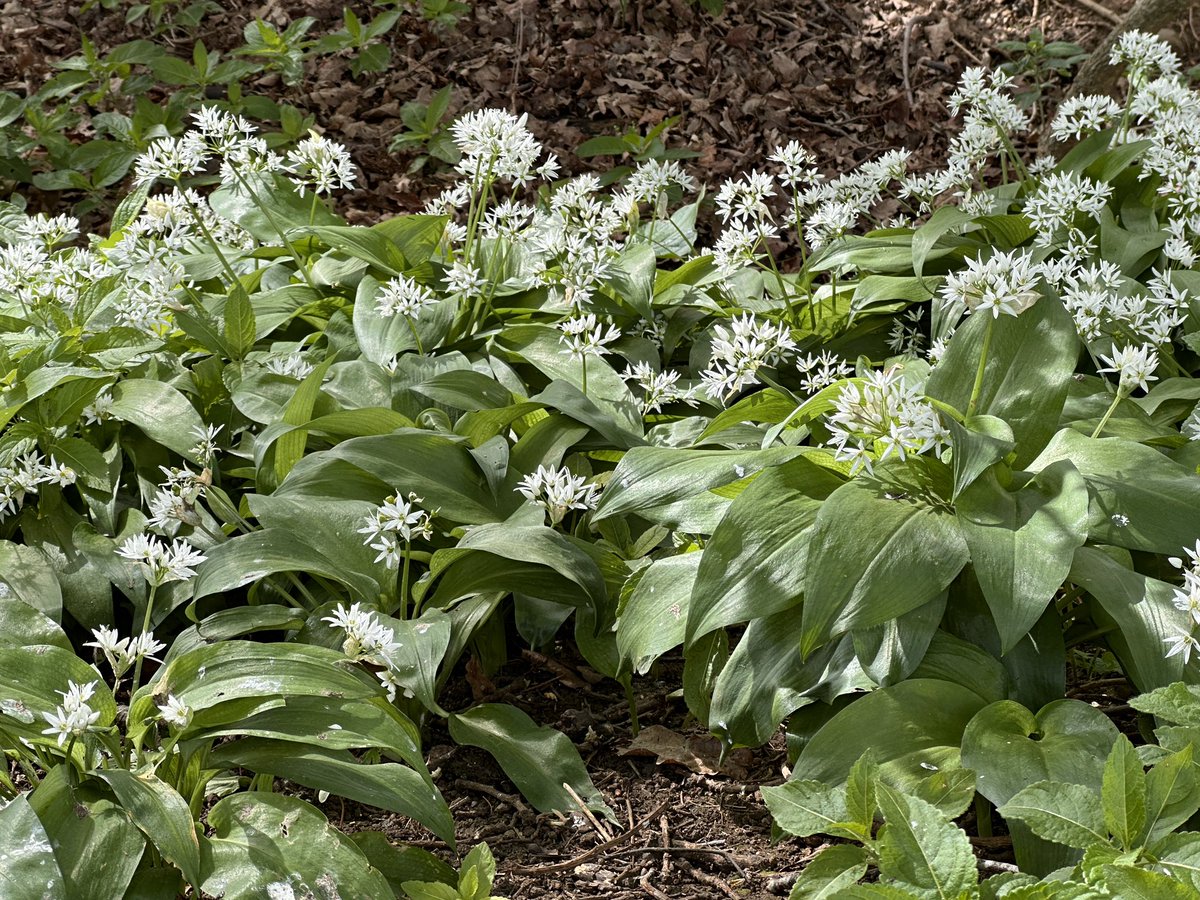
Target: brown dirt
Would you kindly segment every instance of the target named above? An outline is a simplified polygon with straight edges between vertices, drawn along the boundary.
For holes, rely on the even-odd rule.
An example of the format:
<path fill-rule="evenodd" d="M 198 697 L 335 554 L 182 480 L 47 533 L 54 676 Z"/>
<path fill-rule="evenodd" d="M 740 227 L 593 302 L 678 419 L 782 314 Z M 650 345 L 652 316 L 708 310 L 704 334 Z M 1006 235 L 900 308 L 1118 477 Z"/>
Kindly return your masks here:
<path fill-rule="evenodd" d="M 963 67 L 1001 61 L 990 48 L 1040 27 L 1047 37 L 1094 45 L 1109 24 L 1072 0 L 728 0 L 724 16 L 714 19 L 686 0 L 478 0 L 452 31 L 433 28 L 410 11 L 389 38 L 394 58 L 389 72 L 352 79 L 345 59 L 330 57 L 309 64 L 304 83 L 290 88 L 272 74 L 246 86 L 310 111 L 328 136 L 347 143 L 362 172 L 362 187 L 338 200 L 341 212 L 352 222 L 368 222 L 416 209 L 452 179 L 445 169 L 408 174 L 414 154 L 388 154 L 402 104 L 454 84 L 452 114 L 492 104 L 529 114 L 530 128 L 574 171 L 594 165 L 571 154 L 584 139 L 681 116 L 667 143 L 700 152 L 687 166 L 708 184 L 758 165 L 777 143 L 798 138 L 832 171 L 900 145 L 913 149 L 919 162 L 936 162 L 951 127 L 945 103 Z M 497 892 L 513 898 L 767 898 L 788 891 L 771 877 L 799 869 L 820 844 L 790 839 L 771 845 L 770 824 L 756 786 L 782 778 L 783 740 L 736 758 L 737 774 L 698 775 L 679 765 L 656 765 L 654 758 L 619 755 L 632 741 L 622 690 L 611 682 L 569 687 L 542 663 L 528 659 L 514 662 L 493 680 L 498 690 L 540 722 L 560 728 L 581 746 L 593 779 L 627 828 L 667 805 L 625 841 L 564 872 L 534 871 L 579 857 L 600 841 L 590 822 L 532 813 L 487 754 L 453 744 L 435 722 L 429 740 L 432 767 L 456 817 L 461 848 L 487 839 L 501 864 Z M 52 61 L 77 53 L 82 30 L 101 50 L 148 33 L 124 25 L 122 8 L 81 13 L 73 0 L 0 0 L 0 90 L 33 91 L 53 72 Z M 339 28 L 342 0 L 227 2 L 200 29 L 209 49 L 227 51 L 241 44 L 242 27 L 257 15 L 280 25 L 303 14 L 317 17 L 314 36 Z M 401 819 L 334 800 L 324 805 L 328 815 L 347 830 L 382 829 L 396 839 L 446 849 Z M 682 702 L 668 696 L 678 678 L 639 683 L 643 727 L 657 725 L 692 735 Z M 179 56 L 189 56 L 194 35 L 166 34 Z M 462 708 L 471 700 L 461 685 L 451 707 Z M 981 847 L 992 859 L 1003 859 L 1003 838 L 998 846 Z M 1188 22 L 1177 30 L 1189 44 L 1197 40 Z M 367 18 L 372 10 L 359 0 L 346 4 Z M 1107 0 L 1119 12 L 1129 0 Z"/>

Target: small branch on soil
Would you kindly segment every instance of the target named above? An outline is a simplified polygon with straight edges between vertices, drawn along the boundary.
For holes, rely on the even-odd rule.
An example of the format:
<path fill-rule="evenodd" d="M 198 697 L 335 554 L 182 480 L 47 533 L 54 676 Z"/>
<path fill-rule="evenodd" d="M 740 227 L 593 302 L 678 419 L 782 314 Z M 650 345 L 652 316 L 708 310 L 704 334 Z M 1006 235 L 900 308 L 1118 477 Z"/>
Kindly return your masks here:
<path fill-rule="evenodd" d="M 1015 864 L 985 859 L 977 859 L 977 867 L 983 872 L 994 874 L 1005 873 L 1016 873 L 1020 871 L 1019 867 Z"/>
<path fill-rule="evenodd" d="M 909 62 L 912 31 L 918 25 L 923 25 L 934 21 L 934 16 L 926 14 L 914 17 L 905 22 L 902 39 L 902 82 L 909 109 L 913 108 L 915 104 L 915 99 L 910 80 L 910 66 Z"/>
<path fill-rule="evenodd" d="M 643 876 L 638 883 L 642 890 L 647 894 L 657 900 L 672 900 L 669 896 L 663 893 L 649 883 L 648 876 Z"/>
<path fill-rule="evenodd" d="M 1115 25 L 1121 24 L 1123 20 L 1120 15 L 1104 6 L 1095 0 L 1074 0 L 1077 4 L 1098 15 Z"/>
<path fill-rule="evenodd" d="M 661 855 L 665 858 L 672 855 L 684 856 L 693 855 L 706 855 L 717 856 L 727 861 L 730 866 L 735 869 L 743 880 L 749 881 L 749 877 L 745 870 L 727 850 L 718 848 L 667 846 L 659 847 L 647 846 L 639 848 L 630 848 L 610 854 L 612 858 L 635 857 L 642 854 L 651 855 Z"/>
<path fill-rule="evenodd" d="M 633 828 L 606 841 L 571 859 L 550 865 L 519 869 L 508 870 L 510 874 L 527 877 L 553 874 L 571 870 L 594 858 L 607 850 L 624 842 L 636 834 L 657 818 L 671 803 L 673 798 L 668 798 Z"/>
<path fill-rule="evenodd" d="M 564 782 L 562 786 L 569 794 L 573 800 L 587 818 L 602 841 L 607 841 L 612 840 L 613 836 L 600 822 L 591 810 L 569 783 Z"/>
<path fill-rule="evenodd" d="M 739 895 L 729 884 L 719 877 L 698 869 L 693 866 L 685 860 L 681 859 L 677 861 L 682 870 L 697 882 L 715 888 L 734 900 L 739 900 Z"/>
<path fill-rule="evenodd" d="M 499 801 L 507 804 L 515 810 L 527 813 L 531 811 L 522 801 L 519 797 L 502 792 L 492 786 L 469 780 L 460 778 L 455 781 L 456 785 L 488 795 Z"/>
<path fill-rule="evenodd" d="M 670 856 L 669 852 L 671 845 L 668 823 L 668 818 L 665 814 L 659 819 L 661 839 L 661 846 L 663 850 L 660 872 L 664 878 L 669 874 L 670 866 Z"/>

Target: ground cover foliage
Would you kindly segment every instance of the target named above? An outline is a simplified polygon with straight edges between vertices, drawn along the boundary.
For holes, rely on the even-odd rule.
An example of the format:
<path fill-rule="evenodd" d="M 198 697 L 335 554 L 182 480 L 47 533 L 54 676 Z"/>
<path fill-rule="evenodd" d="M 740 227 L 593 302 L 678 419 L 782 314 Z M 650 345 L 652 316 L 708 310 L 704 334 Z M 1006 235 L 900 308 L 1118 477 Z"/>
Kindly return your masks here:
<path fill-rule="evenodd" d="M 964 124 L 943 170 L 913 175 L 902 151 L 831 176 L 797 143 L 764 153 L 763 168 L 716 187 L 717 237 L 697 247 L 702 187 L 674 162 L 649 159 L 609 186 L 590 176 L 563 180 L 523 120 L 495 109 L 464 115 L 451 128 L 461 182 L 419 214 L 349 227 L 325 203 L 357 177 L 342 148 L 315 135 L 265 138 L 236 112 L 210 104 L 128 163 L 135 181 L 105 234 L 77 236 L 74 220 L 27 214 L 18 198 L 0 208 L 0 467 L 0 735 L 11 765 L 1 777 L 0 875 L 12 896 L 488 896 L 496 863 L 479 847 L 455 871 L 425 850 L 338 832 L 295 786 L 401 813 L 453 845 L 453 818 L 423 759 L 422 728 L 442 719 L 455 742 L 487 750 L 534 808 L 614 816 L 570 740 L 505 702 L 447 710 L 443 691 L 465 662 L 492 671 L 518 646 L 569 635 L 592 669 L 632 689 L 665 653 L 683 651 L 682 693 L 693 716 L 729 746 L 758 746 L 786 727 L 794 778 L 762 793 L 782 832 L 840 837 L 797 880 L 793 897 L 1196 896 L 1197 837 L 1185 828 L 1200 804 L 1192 751 L 1200 698 L 1194 688 L 1200 602 L 1196 258 L 1197 102 L 1166 45 L 1134 33 L 1118 49 L 1130 86 L 1123 104 L 1086 97 L 1060 109 L 1054 133 L 1076 145 L 1059 160 L 1021 158 L 1012 141 L 1029 122 L 1003 73 L 969 69 L 952 101 Z M 1099 710 L 1064 697 L 1067 659 L 1123 673 L 1140 692 L 1137 748 Z M 981 880 L 962 815 L 982 837 L 1004 825 L 1020 868 Z M 800 267 L 779 267 L 769 248 L 783 232 L 804 249 Z M 899 221 L 873 217 L 886 197 L 908 210 Z"/>

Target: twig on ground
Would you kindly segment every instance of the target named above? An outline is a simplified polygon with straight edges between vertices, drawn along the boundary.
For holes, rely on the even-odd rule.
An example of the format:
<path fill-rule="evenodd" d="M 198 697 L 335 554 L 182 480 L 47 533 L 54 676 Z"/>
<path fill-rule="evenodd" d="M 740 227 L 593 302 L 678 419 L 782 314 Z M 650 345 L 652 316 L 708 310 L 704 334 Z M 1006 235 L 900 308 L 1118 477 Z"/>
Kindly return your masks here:
<path fill-rule="evenodd" d="M 643 876 L 638 883 L 642 890 L 647 894 L 657 900 L 671 900 L 670 897 L 651 885 L 648 880 L 648 876 Z"/>
<path fill-rule="evenodd" d="M 1123 21 L 1122 17 L 1117 13 L 1109 9 L 1095 0 L 1074 0 L 1077 4 L 1098 15 L 1115 25 L 1120 25 Z"/>
<path fill-rule="evenodd" d="M 989 873 L 1015 873 L 1020 871 L 1019 867 L 1015 864 L 981 858 L 976 860 L 977 866 L 981 871 Z"/>
<path fill-rule="evenodd" d="M 671 844 L 668 825 L 668 818 L 665 814 L 659 820 L 660 828 L 660 832 L 663 850 L 669 851 Z M 662 856 L 660 872 L 664 878 L 669 874 L 670 866 L 670 856 L 669 852 L 664 852 Z"/>
<path fill-rule="evenodd" d="M 733 900 L 739 900 L 739 895 L 724 879 L 698 869 L 682 858 L 678 862 L 681 869 L 694 880 L 699 883 L 715 888 Z"/>
<path fill-rule="evenodd" d="M 459 778 L 454 782 L 459 786 L 485 794 L 507 804 L 515 810 L 523 812 L 530 812 L 529 808 L 518 796 L 504 793 L 492 786 L 466 779 Z"/>
<path fill-rule="evenodd" d="M 668 798 L 633 828 L 614 837 L 610 840 L 595 846 L 573 858 L 559 863 L 529 868 L 508 870 L 513 874 L 524 876 L 548 875 L 571 870 L 629 839 L 660 815 L 671 803 L 672 799 Z"/>
<path fill-rule="evenodd" d="M 913 27 L 930 23 L 935 19 L 932 15 L 926 14 L 913 17 L 905 22 L 902 38 L 902 82 L 909 109 L 913 108 L 915 104 L 915 99 L 910 79 L 910 68 L 909 59 Z"/>
<path fill-rule="evenodd" d="M 602 841 L 606 841 L 611 840 L 613 836 L 608 830 L 596 817 L 595 815 L 575 790 L 571 787 L 569 783 L 564 782 L 562 786 L 568 793 L 589 821 Z"/>
<path fill-rule="evenodd" d="M 711 848 L 695 846 L 666 846 L 662 847 L 646 846 L 638 848 L 629 848 L 609 855 L 615 858 L 636 856 L 640 854 L 670 856 L 706 855 L 717 856 L 725 860 L 739 875 L 743 880 L 749 881 L 749 877 L 746 872 L 729 851 L 719 848 Z"/>

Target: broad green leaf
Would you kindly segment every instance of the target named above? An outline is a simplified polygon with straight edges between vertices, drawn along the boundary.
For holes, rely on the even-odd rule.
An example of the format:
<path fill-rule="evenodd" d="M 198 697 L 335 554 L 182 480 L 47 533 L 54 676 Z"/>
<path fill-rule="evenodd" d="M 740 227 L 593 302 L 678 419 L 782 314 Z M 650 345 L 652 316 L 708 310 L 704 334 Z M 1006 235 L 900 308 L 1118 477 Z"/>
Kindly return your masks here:
<path fill-rule="evenodd" d="M 918 667 L 923 660 L 943 618 L 947 603 L 947 593 L 943 592 L 932 600 L 893 619 L 880 625 L 865 629 L 856 629 L 850 635 L 858 661 L 865 675 L 879 687 L 897 683 L 909 677 Z"/>
<path fill-rule="evenodd" d="M 391 275 L 397 275 L 409 265 L 399 247 L 382 232 L 372 228 L 345 226 L 319 226 L 305 230 L 315 236 L 329 247 L 365 261 Z"/>
<path fill-rule="evenodd" d="M 61 620 L 63 599 L 61 588 L 53 567 L 44 554 L 37 549 L 8 541 L 0 541 L 0 580 L 17 598 L 55 621 Z"/>
<path fill-rule="evenodd" d="M 139 723 L 156 714 L 156 700 L 164 703 L 167 696 L 174 696 L 193 711 L 193 719 L 182 735 L 185 739 L 201 733 L 206 729 L 246 718 L 245 711 L 225 706 L 228 701 L 258 698 L 271 700 L 280 706 L 286 698 L 305 696 L 352 700 L 369 699 L 382 693 L 376 681 L 350 664 L 345 655 L 326 648 L 294 643 L 270 644 L 246 641 L 224 641 L 199 647 L 173 659 L 146 685 L 139 689 L 131 704 L 130 723 Z"/>
<path fill-rule="evenodd" d="M 696 515 L 687 508 L 685 501 L 720 487 L 740 481 L 761 471 L 804 454 L 802 450 L 790 448 L 774 448 L 763 451 L 722 451 L 688 450 L 653 447 L 635 447 L 627 452 L 618 464 L 593 515 L 593 522 L 633 513 L 668 526 L 691 531 L 694 525 L 703 524 L 712 517 L 706 512 Z"/>
<path fill-rule="evenodd" d="M 242 360 L 253 346 L 256 338 L 256 323 L 255 312 L 245 288 L 240 284 L 236 284 L 231 289 L 225 305 L 223 336 L 230 353 L 234 360 Z"/>
<path fill-rule="evenodd" d="M 1023 789 L 998 808 L 998 812 L 1007 819 L 1021 819 L 1038 837 L 1074 848 L 1086 849 L 1095 844 L 1108 844 L 1108 836 L 1103 815 L 1094 792 L 1083 785 L 1063 782 L 1040 781 Z"/>
<path fill-rule="evenodd" d="M 1173 602 L 1175 590 L 1173 586 L 1130 570 L 1101 550 L 1086 545 L 1076 551 L 1069 577 L 1071 582 L 1086 589 L 1101 607 L 1092 614 L 1102 613 L 1117 626 L 1105 637 L 1120 659 L 1124 669 L 1139 690 L 1146 691 L 1179 681 L 1183 676 L 1182 656 L 1178 655 L 1169 658 L 1165 656 L 1164 640 L 1178 629 L 1192 626 L 1188 614 L 1176 608 Z"/>
<path fill-rule="evenodd" d="M 1154 716 L 1162 722 L 1169 722 L 1177 725 L 1200 726 L 1200 686 L 1177 681 L 1170 684 L 1133 697 L 1129 702 L 1134 709 Z"/>
<path fill-rule="evenodd" d="M 758 746 L 768 741 L 782 720 L 796 709 L 817 698 L 830 702 L 839 695 L 868 688 L 871 684 L 855 664 L 852 641 L 845 639 L 832 641 L 803 659 L 799 650 L 800 622 L 793 610 L 785 611 L 751 621 L 712 688 L 709 725 L 712 730 L 741 745 Z"/>
<path fill-rule="evenodd" d="M 327 451 L 310 453 L 298 462 L 273 496 L 294 498 L 323 497 L 342 499 L 340 471 L 330 464 L 346 463 L 372 476 L 390 488 L 379 495 L 375 502 L 381 502 L 388 493 L 406 495 L 411 492 L 421 497 L 423 506 L 456 523 L 475 524 L 501 521 L 520 505 L 522 498 L 513 490 L 494 497 L 485 477 L 465 446 L 449 438 L 425 431 L 404 431 L 386 435 L 352 438 Z"/>
<path fill-rule="evenodd" d="M 35 645 L 23 647 L 0 647 L 0 728 L 36 743 L 53 743 L 56 738 L 40 733 L 47 727 L 43 717 L 57 708 L 72 682 L 81 685 L 95 683 L 94 694 L 88 705 L 100 715 L 95 725 L 105 727 L 113 723 L 117 710 L 115 701 L 105 681 L 94 667 L 87 664 L 72 651 L 56 646 Z"/>
<path fill-rule="evenodd" d="M 0 809 L 0 895 L 13 900 L 45 900 L 50 897 L 67 897 L 67 889 L 49 838 L 26 796 L 18 795 Z"/>
<path fill-rule="evenodd" d="M 438 609 L 427 609 L 416 619 L 402 620 L 386 616 L 378 616 L 381 622 L 391 628 L 396 642 L 387 657 L 393 677 L 403 688 L 414 696 L 430 711 L 445 716 L 446 712 L 437 703 L 438 668 L 442 663 L 451 639 L 452 625 L 450 617 Z"/>
<path fill-rule="evenodd" d="M 423 825 L 448 844 L 454 844 L 454 825 L 449 809 L 439 791 L 421 774 L 408 767 L 395 763 L 363 764 L 347 751 L 318 748 L 306 744 L 263 738 L 246 738 L 218 746 L 208 758 L 214 767 L 240 766 L 259 773 L 269 773 L 317 790 L 325 791 L 375 807 L 406 815 Z"/>
<path fill-rule="evenodd" d="M 213 738 L 239 736 L 270 738 L 311 744 L 325 749 L 342 750 L 378 747 L 401 759 L 423 775 L 426 771 L 416 726 L 394 706 L 381 697 L 368 700 L 348 700 L 340 697 L 292 696 L 283 702 L 235 721 L 202 729 L 201 735 L 189 730 L 189 737 Z"/>
<path fill-rule="evenodd" d="M 593 784 L 573 743 L 560 732 L 548 727 L 536 725 L 528 715 L 513 706 L 492 703 L 475 706 L 463 713 L 450 716 L 448 723 L 451 736 L 458 743 L 481 748 L 490 753 L 528 801 L 540 811 L 568 811 L 578 808 L 563 785 L 568 784 L 591 809 L 611 818 L 613 814 Z"/>
<path fill-rule="evenodd" d="M 428 851 L 414 846 L 392 844 L 383 833 L 375 831 L 364 831 L 348 835 L 371 865 L 382 873 L 398 896 L 402 883 L 407 881 L 440 882 L 447 885 L 456 883 L 456 873 L 449 865 Z"/>
<path fill-rule="evenodd" d="M 0 646 L 18 648 L 38 644 L 52 645 L 73 653 L 73 647 L 60 626 L 40 610 L 12 596 L 0 599 Z"/>
<path fill-rule="evenodd" d="M 114 401 L 109 411 L 112 417 L 135 425 L 154 441 L 183 456 L 190 458 L 191 449 L 196 445 L 198 432 L 205 426 L 200 416 L 183 394 L 165 382 L 148 379 L 127 379 L 114 385 L 111 392 Z"/>
<path fill-rule="evenodd" d="M 941 417 L 951 434 L 952 460 L 954 480 L 951 498 L 954 502 L 987 469 L 1005 458 L 1015 447 L 1012 431 L 1007 422 L 992 416 L 979 415 L 971 416 L 961 423 L 949 414 Z"/>
<path fill-rule="evenodd" d="M 561 332 L 547 325 L 516 325 L 505 328 L 493 341 L 501 349 L 517 355 L 536 368 L 550 380 L 567 382 L 583 392 L 586 397 L 611 416 L 623 429 L 641 434 L 642 420 L 640 408 L 623 379 L 603 358 L 591 357 L 586 360 L 587 369 L 586 390 L 584 390 L 583 365 L 578 357 L 564 352 Z"/>
<path fill-rule="evenodd" d="M 890 687 L 882 688 L 855 700 L 821 727 L 805 747 L 795 765 L 795 771 L 827 783 L 837 783 L 846 779 L 852 764 L 868 749 L 873 750 L 883 779 L 907 791 L 929 774 L 932 766 L 939 770 L 957 766 L 964 727 L 986 703 L 978 694 L 953 682 L 933 679 L 910 679 Z"/>
<path fill-rule="evenodd" d="M 859 846 L 847 844 L 837 844 L 826 847 L 816 856 L 806 863 L 789 896 L 789 900 L 826 900 L 839 895 L 840 890 L 858 881 L 866 872 L 868 864 L 865 851 Z"/>
<path fill-rule="evenodd" d="M 381 367 L 397 354 L 416 353 L 418 338 L 422 350 L 428 352 L 438 345 L 445 336 L 454 316 L 457 301 L 444 300 L 426 307 L 415 321 L 399 315 L 388 317 L 379 312 L 376 299 L 382 284 L 370 275 L 362 276 L 357 289 L 353 315 L 355 337 L 365 359 Z"/>
<path fill-rule="evenodd" d="M 777 787 L 765 787 L 761 789 L 764 801 L 776 824 L 786 832 L 795 836 L 804 837 L 816 834 L 843 834 L 846 823 L 852 821 L 847 807 L 844 790 L 840 787 L 831 787 L 823 782 L 811 780 L 790 780 Z"/>
<path fill-rule="evenodd" d="M 506 558 L 548 567 L 580 587 L 590 602 L 597 607 L 605 603 L 607 592 L 599 567 L 593 559 L 575 539 L 544 526 L 520 526 L 507 524 L 479 525 L 471 530 L 458 542 L 457 549 L 482 551 L 502 559 Z M 512 586 L 512 590 L 521 590 L 518 584 Z"/>
<path fill-rule="evenodd" d="M 269 792 L 239 793 L 221 800 L 208 813 L 208 821 L 215 835 L 202 843 L 205 893 L 229 900 L 259 900 L 274 893 L 281 896 L 329 896 L 328 885 L 334 885 L 338 896 L 360 900 L 392 900 L 395 896 L 382 874 L 371 866 L 353 842 L 331 825 L 316 808 L 297 798 Z"/>
<path fill-rule="evenodd" d="M 1018 317 L 1004 316 L 972 315 L 955 331 L 939 364 L 930 375 L 926 385 L 928 395 L 966 413 L 986 332 L 992 331 L 982 388 L 976 412 L 1005 420 L 1011 428 L 1016 445 L 1016 466 L 1023 466 L 1037 455 L 1056 430 L 1080 346 L 1072 318 L 1056 299 L 1044 297 Z"/>
<path fill-rule="evenodd" d="M 205 641 L 211 643 L 238 637 L 259 631 L 294 630 L 303 626 L 306 616 L 303 610 L 279 604 L 261 604 L 255 606 L 237 607 L 221 610 L 207 617 L 197 625 L 197 633 Z"/>
<path fill-rule="evenodd" d="M 690 600 L 701 563 L 701 554 L 695 552 L 656 560 L 639 575 L 635 586 L 627 599 L 623 601 L 617 624 L 616 639 L 618 650 L 637 675 L 647 674 L 656 658 L 684 642 Z"/>
<path fill-rule="evenodd" d="M 851 820 L 862 828 L 863 835 L 869 837 L 872 831 L 872 825 L 878 806 L 876 794 L 876 784 L 878 776 L 877 767 L 873 752 L 868 751 L 853 765 L 848 773 L 845 794 L 847 811 Z"/>
<path fill-rule="evenodd" d="M 859 478 L 840 487 L 824 502 L 811 529 L 802 613 L 803 628 L 802 651 L 807 654 L 834 635 L 855 629 L 879 625 L 931 601 L 947 587 L 968 559 L 967 548 L 954 515 L 915 496 L 889 494 L 879 483 Z"/>
<path fill-rule="evenodd" d="M 1178 880 L 1171 875 L 1165 875 L 1145 869 L 1128 866 L 1106 865 L 1104 869 L 1104 883 L 1116 896 L 1126 900 L 1200 900 L 1200 892 L 1194 887 Z"/>
<path fill-rule="evenodd" d="M 1195 888 L 1200 889 L 1200 836 L 1193 831 L 1167 835 L 1155 845 L 1152 851 L 1161 866 L 1167 869 L 1168 873 L 1181 881 L 1185 881 Z"/>
<path fill-rule="evenodd" d="M 1147 811 L 1147 788 L 1142 764 L 1133 746 L 1125 736 L 1121 735 L 1114 744 L 1105 766 L 1102 785 L 1102 802 L 1105 826 L 1126 851 L 1135 848 L 1137 839 L 1146 823 Z"/>
<path fill-rule="evenodd" d="M 923 779 L 910 789 L 910 793 L 930 804 L 950 818 L 956 818 L 965 812 L 975 797 L 977 776 L 973 770 L 957 767 L 943 770 L 932 774 Z"/>
<path fill-rule="evenodd" d="M 1035 714 L 1014 701 L 1001 701 L 988 705 L 971 720 L 962 738 L 962 765 L 978 771 L 978 791 L 998 806 L 1006 803 L 1021 790 L 1034 782 L 1059 781 L 1080 784 L 1098 797 L 1102 786 L 1104 763 L 1119 732 L 1102 712 L 1081 701 L 1065 699 L 1051 703 Z M 1096 815 L 1100 816 L 1098 805 L 1093 801 Z"/>
<path fill-rule="evenodd" d="M 73 900 L 108 900 L 123 896 L 145 851 L 145 839 L 130 819 L 129 813 L 114 801 L 108 791 L 96 782 L 69 784 L 67 765 L 59 765 L 50 770 L 37 789 L 27 796 L 29 803 L 37 815 L 53 848 L 65 889 L 59 896 Z M 54 875 L 49 871 L 45 877 L 52 880 Z"/>
<path fill-rule="evenodd" d="M 97 773 L 112 789 L 124 809 L 128 811 L 134 823 L 151 841 L 165 860 L 177 866 L 191 885 L 198 885 L 201 879 L 199 841 L 187 801 L 171 786 L 162 781 L 152 773 L 135 775 L 125 769 L 113 769 Z"/>
<path fill-rule="evenodd" d="M 1057 433 L 1037 459 L 1029 464 L 1030 471 L 1038 471 L 1061 459 L 1068 459 L 1083 476 L 1091 493 L 1089 535 L 1094 542 L 1159 553 L 1178 554 L 1181 547 L 1194 545 L 1196 537 L 1195 511 L 1200 505 L 1200 475 L 1170 459 L 1155 449 L 1120 438 L 1090 438 L 1069 429 Z"/>
<path fill-rule="evenodd" d="M 283 424 L 301 426 L 313 417 L 313 410 L 321 390 L 321 384 L 334 357 L 330 357 L 318 365 L 304 378 L 284 410 Z M 283 480 L 296 463 L 304 454 L 308 431 L 299 427 L 279 436 L 273 447 L 275 454 L 273 477 L 273 485 Z"/>
<path fill-rule="evenodd" d="M 280 572 L 305 572 L 323 576 L 345 585 L 357 601 L 373 602 L 378 598 L 379 586 L 375 580 L 365 575 L 351 571 L 326 557 L 322 552 L 295 533 L 278 528 L 266 528 L 261 530 L 237 536 L 207 551 L 207 559 L 199 568 L 193 587 L 193 598 L 198 600 L 211 595 L 235 590 Z"/>
<path fill-rule="evenodd" d="M 922 800 L 904 794 L 885 784 L 878 785 L 878 801 L 886 823 L 876 841 L 881 877 L 905 887 L 911 887 L 928 896 L 953 900 L 973 893 L 978 882 L 975 858 L 967 835 L 934 807 Z"/>
<path fill-rule="evenodd" d="M 1067 460 L 1042 470 L 1029 484 L 1014 492 L 1006 490 L 991 472 L 978 479 L 960 495 L 956 503 L 957 517 L 971 557 L 971 563 L 1001 636 L 1001 653 L 1007 653 L 1034 626 L 1070 572 L 1074 552 L 1087 540 L 1088 493 L 1083 479 Z"/>
<path fill-rule="evenodd" d="M 715 629 L 779 612 L 797 605 L 803 593 L 809 533 L 808 528 L 816 518 L 821 502 L 844 482 L 834 473 L 802 456 L 761 472 L 731 504 L 704 549 L 687 613 L 687 637 L 689 642 Z"/>
<path fill-rule="evenodd" d="M 406 214 L 382 221 L 371 226 L 371 230 L 379 232 L 398 247 L 410 267 L 419 266 L 431 257 L 444 233 L 448 218 L 442 215 L 414 214 Z"/>
<path fill-rule="evenodd" d="M 1157 763 L 1145 776 L 1145 798 L 1146 818 L 1141 841 L 1148 846 L 1153 846 L 1189 819 L 1200 807 L 1200 794 L 1197 790 L 1199 779 L 1193 761 L 1194 751 L 1192 746 L 1187 746 Z"/>

